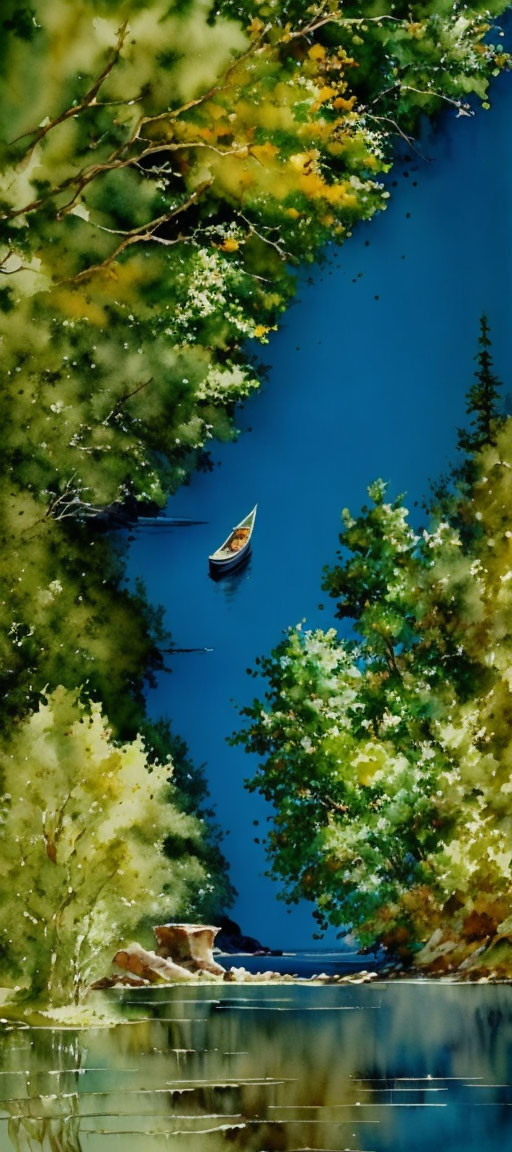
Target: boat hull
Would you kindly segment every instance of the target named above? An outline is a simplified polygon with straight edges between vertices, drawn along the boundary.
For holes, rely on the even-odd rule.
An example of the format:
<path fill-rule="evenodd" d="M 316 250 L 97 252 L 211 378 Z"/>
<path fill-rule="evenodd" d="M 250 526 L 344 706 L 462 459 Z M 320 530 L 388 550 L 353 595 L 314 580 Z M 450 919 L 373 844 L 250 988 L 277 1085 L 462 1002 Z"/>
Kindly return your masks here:
<path fill-rule="evenodd" d="M 209 556 L 209 570 L 212 577 L 217 578 L 242 567 L 250 555 L 252 537 L 257 509 L 257 504 L 248 515 L 238 524 L 234 527 L 222 546 Z M 242 543 L 241 537 L 245 537 L 245 542 L 241 548 L 237 550 L 238 543 Z"/>
<path fill-rule="evenodd" d="M 251 540 L 237 553 L 231 557 L 225 559 L 217 560 L 210 556 L 209 562 L 210 574 L 214 576 L 219 576 L 232 571 L 242 566 L 250 556 L 251 550 Z"/>

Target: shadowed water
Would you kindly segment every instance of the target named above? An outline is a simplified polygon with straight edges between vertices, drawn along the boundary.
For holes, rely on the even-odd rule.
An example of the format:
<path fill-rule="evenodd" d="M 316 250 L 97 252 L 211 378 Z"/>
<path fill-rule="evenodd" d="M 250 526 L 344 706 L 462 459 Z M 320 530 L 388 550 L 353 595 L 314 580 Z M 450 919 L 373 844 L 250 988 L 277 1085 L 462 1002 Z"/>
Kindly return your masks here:
<path fill-rule="evenodd" d="M 505 987 L 399 983 L 354 987 L 284 987 L 177 988 L 112 994 L 111 998 L 123 1003 L 123 1024 L 90 1030 L 14 1029 L 3 1033 L 0 1050 L 0 1150 L 22 1152 L 152 1152 L 172 1148 L 180 1152 L 214 1152 L 226 1148 L 256 1152 L 426 1152 L 449 1147 L 450 1152 L 500 1152 L 512 1143 L 512 989 Z"/>

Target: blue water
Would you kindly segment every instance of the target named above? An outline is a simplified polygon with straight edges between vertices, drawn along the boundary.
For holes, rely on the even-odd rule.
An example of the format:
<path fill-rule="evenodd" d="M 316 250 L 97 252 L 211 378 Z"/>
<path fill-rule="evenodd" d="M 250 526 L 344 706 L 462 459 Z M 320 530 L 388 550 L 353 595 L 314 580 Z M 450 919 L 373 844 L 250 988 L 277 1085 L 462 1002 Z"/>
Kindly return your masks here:
<path fill-rule="evenodd" d="M 512 995 L 510 987 L 399 983 L 356 986 L 241 985 L 137 989 L 108 996 L 111 1012 L 124 1001 L 123 1016 L 111 1027 L 6 1029 L 0 1036 L 0 1148 L 5 1152 L 226 1152 L 419 1152 L 509 1152 L 512 1136 Z"/>
<path fill-rule="evenodd" d="M 334 558 L 342 506 L 357 510 L 364 500 L 366 485 L 378 475 L 389 480 L 391 493 L 407 491 L 411 507 L 427 491 L 428 479 L 440 473 L 453 455 L 457 427 L 464 419 L 464 394 L 471 380 L 479 314 L 485 309 L 491 321 L 496 368 L 509 388 L 511 271 L 510 225 L 512 202 L 512 75 L 496 82 L 493 108 L 467 119 L 448 114 L 422 148 L 429 158 L 396 167 L 388 211 L 358 229 L 330 264 L 300 275 L 299 297 L 265 351 L 270 373 L 260 392 L 238 414 L 239 442 L 214 448 L 215 473 L 198 475 L 170 501 L 168 513 L 207 520 L 205 525 L 168 531 L 140 530 L 130 552 L 130 576 L 143 575 L 152 602 L 163 604 L 176 647 L 213 647 L 213 653 L 173 656 L 171 676 L 162 674 L 148 699 L 151 715 L 166 715 L 188 743 L 195 762 L 205 762 L 218 817 L 227 831 L 226 850 L 239 896 L 234 913 L 245 929 L 274 947 L 308 947 L 314 927 L 309 904 L 288 911 L 276 898 L 277 886 L 263 875 L 265 863 L 261 840 L 268 810 L 261 799 L 244 791 L 243 781 L 257 766 L 241 749 L 229 748 L 225 739 L 238 724 L 236 704 L 250 701 L 257 683 L 245 675 L 257 655 L 270 651 L 286 628 L 306 616 L 309 625 L 331 624 L 331 608 L 319 609 L 322 565 Z M 257 500 L 259 508 L 252 561 L 244 572 L 217 584 L 208 578 L 207 555 Z"/>
<path fill-rule="evenodd" d="M 321 948 L 306 950 L 286 951 L 281 955 L 250 955 L 242 953 L 216 955 L 217 960 L 226 971 L 233 967 L 242 968 L 253 974 L 269 972 L 308 979 L 314 976 L 325 975 L 330 977 L 351 975 L 363 972 L 374 972 L 378 966 L 378 956 L 375 952 L 367 955 L 338 946 L 333 952 Z"/>

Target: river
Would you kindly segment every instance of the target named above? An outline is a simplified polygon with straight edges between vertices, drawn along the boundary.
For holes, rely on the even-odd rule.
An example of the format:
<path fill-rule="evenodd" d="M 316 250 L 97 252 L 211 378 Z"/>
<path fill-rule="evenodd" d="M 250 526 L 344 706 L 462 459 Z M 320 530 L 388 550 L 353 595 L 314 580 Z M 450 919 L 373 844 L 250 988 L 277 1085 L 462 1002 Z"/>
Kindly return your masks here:
<path fill-rule="evenodd" d="M 503 1152 L 512 1142 L 512 995 L 510 987 L 399 983 L 353 987 L 241 986 L 141 990 L 110 994 L 111 1001 L 122 999 L 124 1024 L 79 1030 L 55 1028 L 5 1030 L 0 1037 L 0 1149 L 5 1152 L 210 1152 L 228 1148 L 242 1152 L 430 1152 L 439 1147 L 454 1152 Z"/>
<path fill-rule="evenodd" d="M 286 628 L 306 616 L 309 625 L 332 623 L 329 605 L 321 610 L 321 567 L 335 557 L 341 507 L 360 508 L 367 484 L 378 475 L 389 480 L 391 493 L 406 491 L 411 502 L 421 502 L 430 478 L 439 474 L 453 455 L 457 427 L 464 419 L 464 394 L 472 378 L 479 315 L 485 308 L 491 323 L 496 368 L 510 389 L 511 324 L 510 220 L 512 215 L 512 75 L 495 82 L 492 110 L 460 119 L 451 110 L 420 145 L 425 158 L 399 164 L 388 180 L 392 195 L 386 211 L 356 231 L 325 265 L 300 273 L 298 298 L 264 352 L 269 371 L 262 388 L 238 414 L 239 441 L 213 448 L 214 473 L 196 475 L 169 503 L 168 514 L 207 521 L 202 525 L 172 530 L 140 529 L 130 551 L 129 576 L 143 576 L 151 602 L 162 604 L 176 647 L 208 647 L 214 651 L 172 657 L 172 675 L 162 674 L 149 697 L 150 713 L 169 717 L 197 763 L 205 763 L 220 822 L 227 832 L 226 849 L 239 897 L 234 913 L 245 929 L 275 947 L 309 947 L 314 926 L 308 904 L 289 912 L 276 900 L 277 886 L 263 875 L 265 864 L 261 842 L 268 810 L 263 801 L 245 791 L 243 781 L 256 767 L 242 750 L 230 748 L 225 740 L 239 722 L 235 704 L 250 700 L 258 683 L 245 674 L 258 655 L 270 651 Z M 258 500 L 259 506 L 252 560 L 246 570 L 217 584 L 208 577 L 207 556 Z"/>

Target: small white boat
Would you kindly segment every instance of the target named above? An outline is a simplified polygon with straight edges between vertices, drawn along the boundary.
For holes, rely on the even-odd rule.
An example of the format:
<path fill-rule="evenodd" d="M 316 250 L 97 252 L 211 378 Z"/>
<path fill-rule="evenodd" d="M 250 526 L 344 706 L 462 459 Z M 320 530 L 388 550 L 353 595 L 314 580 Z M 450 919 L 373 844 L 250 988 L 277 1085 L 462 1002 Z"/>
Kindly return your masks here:
<path fill-rule="evenodd" d="M 257 511 L 257 504 L 248 515 L 238 524 L 234 527 L 226 540 L 214 553 L 209 556 L 210 573 L 217 576 L 236 568 L 247 559 L 251 549 L 251 542 Z"/>

